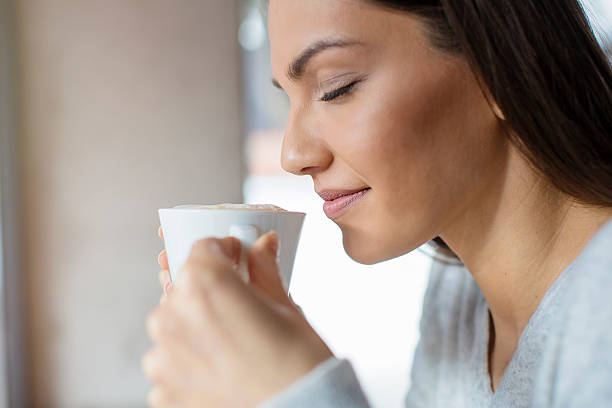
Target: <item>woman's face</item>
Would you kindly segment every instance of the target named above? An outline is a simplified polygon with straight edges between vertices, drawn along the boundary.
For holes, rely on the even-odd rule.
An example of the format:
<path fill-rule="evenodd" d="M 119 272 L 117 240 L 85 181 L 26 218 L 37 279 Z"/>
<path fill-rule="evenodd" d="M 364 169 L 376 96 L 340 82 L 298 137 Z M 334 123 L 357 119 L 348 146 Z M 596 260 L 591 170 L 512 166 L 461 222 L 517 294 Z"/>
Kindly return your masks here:
<path fill-rule="evenodd" d="M 390 11 L 360 0 L 271 0 L 269 7 L 269 29 L 271 44 L 271 60 L 274 78 L 290 97 L 291 106 L 283 142 L 281 163 L 286 172 L 312 176 L 316 191 L 369 189 L 363 197 L 333 221 L 342 229 L 345 252 L 358 263 L 371 264 L 402 255 L 439 235 L 494 183 L 508 147 L 497 121 L 465 59 L 436 50 L 430 45 L 422 22 L 410 14 Z"/>

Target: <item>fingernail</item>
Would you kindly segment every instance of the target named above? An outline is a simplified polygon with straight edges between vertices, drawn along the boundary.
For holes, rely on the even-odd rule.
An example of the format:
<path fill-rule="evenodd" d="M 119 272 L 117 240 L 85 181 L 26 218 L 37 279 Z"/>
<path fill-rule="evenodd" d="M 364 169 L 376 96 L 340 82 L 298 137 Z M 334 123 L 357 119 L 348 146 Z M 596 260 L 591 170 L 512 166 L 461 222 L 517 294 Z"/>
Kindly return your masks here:
<path fill-rule="evenodd" d="M 173 287 L 173 286 L 171 282 L 167 282 L 165 285 L 164 290 L 166 294 L 169 294 L 171 291 Z"/>

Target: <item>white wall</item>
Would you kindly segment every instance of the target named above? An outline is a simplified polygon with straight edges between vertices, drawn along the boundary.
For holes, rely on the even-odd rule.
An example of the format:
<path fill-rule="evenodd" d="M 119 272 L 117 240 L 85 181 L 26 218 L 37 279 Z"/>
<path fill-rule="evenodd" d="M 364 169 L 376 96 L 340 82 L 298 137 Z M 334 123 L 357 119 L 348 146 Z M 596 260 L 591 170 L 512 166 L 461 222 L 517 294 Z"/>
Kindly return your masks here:
<path fill-rule="evenodd" d="M 163 247 L 156 234 L 158 224 L 156 208 L 184 203 L 241 201 L 242 170 L 239 53 L 237 42 L 237 7 L 234 1 L 166 0 L 25 0 L 18 2 L 18 32 L 20 59 L 21 142 L 24 269 L 27 301 L 31 391 L 34 406 L 55 407 L 121 407 L 144 406 L 149 385 L 140 373 L 140 360 L 149 345 L 144 326 L 145 316 L 159 298 L 156 256 Z"/>

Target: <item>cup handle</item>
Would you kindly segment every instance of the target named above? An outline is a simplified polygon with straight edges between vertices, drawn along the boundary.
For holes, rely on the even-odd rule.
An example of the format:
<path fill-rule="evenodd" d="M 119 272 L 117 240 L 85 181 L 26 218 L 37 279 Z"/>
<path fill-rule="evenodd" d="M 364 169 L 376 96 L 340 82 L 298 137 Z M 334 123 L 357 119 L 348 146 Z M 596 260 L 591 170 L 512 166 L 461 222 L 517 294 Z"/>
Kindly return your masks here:
<path fill-rule="evenodd" d="M 238 239 L 241 241 L 241 250 L 239 263 L 237 269 L 239 275 L 245 283 L 249 283 L 250 279 L 248 268 L 248 260 L 247 256 L 249 251 L 255 242 L 260 237 L 260 233 L 257 227 L 252 225 L 232 225 L 229 231 L 229 235 Z"/>

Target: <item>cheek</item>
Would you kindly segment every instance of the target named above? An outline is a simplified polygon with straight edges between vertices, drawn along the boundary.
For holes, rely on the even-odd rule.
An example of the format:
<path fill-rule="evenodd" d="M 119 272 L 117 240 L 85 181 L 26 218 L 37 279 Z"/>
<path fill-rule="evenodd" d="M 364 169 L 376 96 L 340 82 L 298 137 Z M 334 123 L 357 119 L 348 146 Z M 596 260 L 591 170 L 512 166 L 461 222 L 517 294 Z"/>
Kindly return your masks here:
<path fill-rule="evenodd" d="M 342 222 L 345 251 L 356 261 L 368 264 L 402 255 L 438 235 L 443 225 L 472 198 L 498 153 L 499 140 L 494 139 L 497 126 L 477 83 L 458 75 L 443 74 L 436 77 L 421 75 L 419 80 L 377 86 L 378 92 L 368 99 L 363 98 L 350 109 L 344 110 L 331 129 L 332 140 L 337 154 L 373 189 L 359 215 Z"/>

